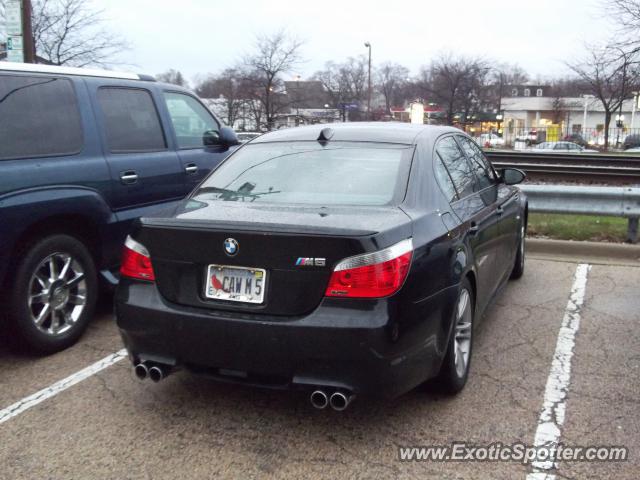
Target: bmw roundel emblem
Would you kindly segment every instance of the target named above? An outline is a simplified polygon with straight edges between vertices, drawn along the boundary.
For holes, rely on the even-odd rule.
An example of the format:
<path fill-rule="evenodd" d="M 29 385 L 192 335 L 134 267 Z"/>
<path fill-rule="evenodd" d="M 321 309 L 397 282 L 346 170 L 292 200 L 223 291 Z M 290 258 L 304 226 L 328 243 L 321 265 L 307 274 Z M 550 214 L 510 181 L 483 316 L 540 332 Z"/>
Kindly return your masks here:
<path fill-rule="evenodd" d="M 227 238 L 224 242 L 224 249 L 226 254 L 230 256 L 234 256 L 238 253 L 239 249 L 239 245 L 237 241 L 235 239 L 231 238 Z"/>

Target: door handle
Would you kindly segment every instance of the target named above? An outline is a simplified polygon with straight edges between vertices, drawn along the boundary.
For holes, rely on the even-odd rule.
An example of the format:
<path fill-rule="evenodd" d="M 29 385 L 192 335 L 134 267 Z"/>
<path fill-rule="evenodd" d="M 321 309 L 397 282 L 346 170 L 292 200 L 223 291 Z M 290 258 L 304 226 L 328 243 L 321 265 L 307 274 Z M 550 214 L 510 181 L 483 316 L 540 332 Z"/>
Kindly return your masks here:
<path fill-rule="evenodd" d="M 502 205 L 501 205 L 497 207 L 496 212 L 498 215 L 502 215 L 504 213 L 504 209 Z"/>
<path fill-rule="evenodd" d="M 475 235 L 479 232 L 479 228 L 476 222 L 471 222 L 471 224 L 469 230 L 469 234 L 471 235 Z"/>
<path fill-rule="evenodd" d="M 197 173 L 198 171 L 198 166 L 195 164 L 189 164 L 185 166 L 185 172 L 192 175 Z"/>
<path fill-rule="evenodd" d="M 138 177 L 137 173 L 133 170 L 129 170 L 129 171 L 122 172 L 120 175 L 121 182 L 124 184 L 133 184 L 137 182 L 138 178 Z"/>

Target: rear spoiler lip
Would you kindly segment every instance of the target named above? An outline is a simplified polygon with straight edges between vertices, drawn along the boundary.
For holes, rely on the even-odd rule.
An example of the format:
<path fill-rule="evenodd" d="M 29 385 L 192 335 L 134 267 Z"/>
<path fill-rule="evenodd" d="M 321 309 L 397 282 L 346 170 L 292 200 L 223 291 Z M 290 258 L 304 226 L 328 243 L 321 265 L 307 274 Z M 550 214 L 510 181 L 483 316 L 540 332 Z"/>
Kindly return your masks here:
<path fill-rule="evenodd" d="M 191 219 L 153 218 L 141 218 L 139 222 L 141 227 L 156 228 L 165 228 L 183 230 L 199 230 L 238 231 L 268 234 L 295 234 L 321 236 L 366 237 L 381 233 L 377 231 L 334 227 L 324 227 L 302 226 L 286 224 L 263 224 L 259 229 L 255 223 L 238 221 L 236 222 L 222 222 L 203 219 Z"/>

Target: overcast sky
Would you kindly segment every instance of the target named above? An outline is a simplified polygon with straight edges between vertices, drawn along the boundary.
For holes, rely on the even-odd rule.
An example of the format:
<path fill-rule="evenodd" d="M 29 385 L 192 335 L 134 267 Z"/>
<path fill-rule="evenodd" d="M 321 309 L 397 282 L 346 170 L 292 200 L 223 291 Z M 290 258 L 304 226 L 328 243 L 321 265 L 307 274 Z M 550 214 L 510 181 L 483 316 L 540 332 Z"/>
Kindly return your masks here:
<path fill-rule="evenodd" d="M 290 75 L 300 74 L 305 79 L 330 60 L 339 61 L 347 57 L 366 53 L 365 41 L 371 41 L 373 62 L 394 61 L 409 67 L 414 74 L 442 50 L 469 55 L 481 55 L 502 62 L 518 63 L 534 78 L 560 75 L 568 72 L 562 62 L 580 55 L 585 41 L 595 42 L 611 35 L 612 27 L 604 18 L 600 0 L 486 0 L 482 1 L 464 0 L 443 1 L 423 0 L 398 0 L 383 2 L 356 0 L 291 1 L 285 0 L 258 1 L 254 0 L 219 1 L 211 0 L 110 0 L 94 2 L 104 9 L 111 28 L 124 35 L 133 48 L 122 59 L 135 65 L 134 70 L 154 74 L 173 68 L 182 71 L 190 81 L 199 74 L 215 72 L 234 65 L 242 54 L 251 50 L 257 33 L 268 33 L 284 28 L 305 41 L 301 54 L 308 60 Z"/>

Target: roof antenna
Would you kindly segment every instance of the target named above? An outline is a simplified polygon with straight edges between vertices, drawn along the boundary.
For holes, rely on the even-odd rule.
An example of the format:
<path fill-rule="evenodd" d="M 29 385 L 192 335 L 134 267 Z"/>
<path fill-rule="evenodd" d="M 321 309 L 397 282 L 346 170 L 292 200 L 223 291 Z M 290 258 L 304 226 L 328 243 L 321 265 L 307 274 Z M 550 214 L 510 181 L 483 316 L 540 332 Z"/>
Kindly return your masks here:
<path fill-rule="evenodd" d="M 322 129 L 318 138 L 317 141 L 323 144 L 329 141 L 335 132 L 329 127 L 326 127 Z"/>

